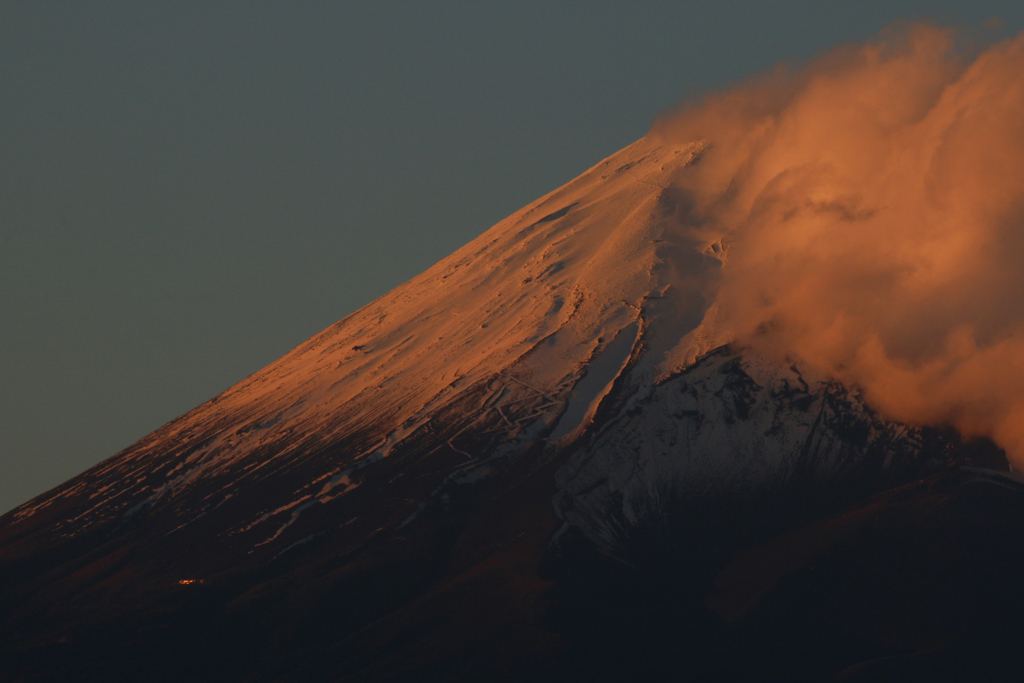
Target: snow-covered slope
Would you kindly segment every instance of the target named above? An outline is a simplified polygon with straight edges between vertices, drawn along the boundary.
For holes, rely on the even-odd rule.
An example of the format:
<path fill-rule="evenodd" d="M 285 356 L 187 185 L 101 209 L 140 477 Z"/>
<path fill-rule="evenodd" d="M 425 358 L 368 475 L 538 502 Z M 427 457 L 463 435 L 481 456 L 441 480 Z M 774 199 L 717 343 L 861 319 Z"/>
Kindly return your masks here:
<path fill-rule="evenodd" d="M 718 354 L 682 375 L 678 374 L 723 340 L 706 339 L 700 326 L 713 301 L 715 285 L 727 251 L 718 234 L 688 218 L 686 197 L 673 187 L 673 178 L 701 160 L 703 142 L 666 147 L 645 138 L 597 165 L 572 182 L 517 212 L 426 272 L 317 335 L 276 362 L 65 485 L 15 510 L 9 520 L 22 523 L 59 502 L 63 513 L 52 525 L 65 538 L 92 527 L 159 513 L 174 520 L 173 534 L 229 503 L 240 515 L 220 536 L 241 536 L 252 549 L 277 540 L 311 507 L 328 505 L 359 488 L 375 464 L 400 451 L 423 455 L 440 450 L 458 459 L 444 481 L 476 481 L 494 469 L 491 461 L 521 453 L 538 444 L 557 447 L 585 443 L 560 474 L 564 518 L 611 544 L 609 526 L 628 520 L 677 489 L 697 493 L 736 485 L 771 486 L 792 476 L 797 467 L 825 476 L 854 469 L 859 450 L 819 423 L 828 402 L 841 393 L 857 416 L 865 412 L 857 399 L 819 379 L 809 388 L 796 369 L 774 368 L 764 361 L 738 379 L 740 360 Z M 862 420 L 872 434 L 900 432 L 872 417 Z M 431 501 L 412 498 L 405 523 Z M 603 405 L 600 431 L 587 430 Z M 278 479 L 288 486 L 257 486 Z"/>
<path fill-rule="evenodd" d="M 343 442 L 349 452 L 332 460 L 304 486 L 275 501 L 243 527 L 272 537 L 287 516 L 314 502 L 326 503 L 359 486 L 361 468 L 388 456 L 409 436 L 436 427 L 430 423 L 448 406 L 486 387 L 477 405 L 463 406 L 456 423 L 445 427 L 450 448 L 459 452 L 459 433 L 482 420 L 520 438 L 535 437 L 560 419 L 573 387 L 594 359 L 612 364 L 610 380 L 632 350 L 643 343 L 648 359 L 644 372 L 653 376 L 666 351 L 699 324 L 708 305 L 707 292 L 720 266 L 722 250 L 717 238 L 673 220 L 680 211 L 670 186 L 672 174 L 700 159 L 702 143 L 661 148 L 644 139 L 602 162 L 567 185 L 519 211 L 426 272 L 321 333 L 276 362 L 78 478 L 14 511 L 13 520 L 23 520 L 59 501 L 74 500 L 76 514 L 57 524 L 68 535 L 97 522 L 130 516 L 188 497 L 188 509 L 178 509 L 183 525 L 202 517 L 203 511 L 245 494 L 248 483 Z M 557 435 L 567 434 L 584 421 L 589 403 L 578 397 Z M 612 360 L 602 354 L 619 333 L 633 338 L 619 343 Z M 202 491 L 201 506 L 191 494 Z M 605 386 L 589 388 L 596 396 Z"/>

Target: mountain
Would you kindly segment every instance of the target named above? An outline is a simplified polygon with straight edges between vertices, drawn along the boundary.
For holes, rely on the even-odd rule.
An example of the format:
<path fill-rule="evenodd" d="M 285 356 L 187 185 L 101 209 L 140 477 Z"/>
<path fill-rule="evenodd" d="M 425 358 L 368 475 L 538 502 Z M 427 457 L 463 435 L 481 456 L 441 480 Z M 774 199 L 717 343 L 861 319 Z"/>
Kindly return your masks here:
<path fill-rule="evenodd" d="M 309 340 L 284 357 L 108 460 L 0 518 L 0 670 L 5 680 L 291 681 L 478 680 L 954 680 L 1016 672 L 1024 595 L 1016 579 L 1024 565 L 1024 488 L 994 443 L 964 440 L 948 429 L 901 425 L 876 412 L 856 390 L 794 359 L 771 358 L 714 332 L 716 285 L 730 253 L 727 236 L 698 221 L 676 179 L 701 163 L 706 143 L 670 144 L 648 136 L 600 163 L 575 180 L 517 212 L 432 268 Z"/>

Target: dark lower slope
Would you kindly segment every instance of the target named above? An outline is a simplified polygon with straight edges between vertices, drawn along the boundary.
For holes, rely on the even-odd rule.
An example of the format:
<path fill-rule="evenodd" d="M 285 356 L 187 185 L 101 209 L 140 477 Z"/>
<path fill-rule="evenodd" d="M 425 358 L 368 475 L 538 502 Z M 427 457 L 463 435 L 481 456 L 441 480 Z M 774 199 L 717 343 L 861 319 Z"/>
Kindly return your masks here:
<path fill-rule="evenodd" d="M 490 487 L 429 516 L 416 534 L 381 537 L 342 557 L 332 553 L 329 536 L 288 559 L 194 585 L 155 585 L 142 581 L 110 603 L 99 593 L 85 602 L 94 610 L 63 613 L 60 604 L 42 605 L 30 639 L 11 631 L 3 633 L 3 678 L 14 681 L 123 681 L 660 680 L 814 681 L 819 680 L 1012 680 L 1019 671 L 1024 609 L 1024 487 L 994 471 L 953 467 L 879 494 L 835 515 L 788 523 L 789 529 L 716 527 L 710 536 L 693 520 L 680 520 L 675 546 L 665 544 L 633 567 L 602 555 L 580 535 L 553 553 L 548 541 L 558 524 L 550 505 L 555 464 L 525 473 L 506 491 Z M 98 582 L 98 573 L 76 575 L 83 594 Z"/>

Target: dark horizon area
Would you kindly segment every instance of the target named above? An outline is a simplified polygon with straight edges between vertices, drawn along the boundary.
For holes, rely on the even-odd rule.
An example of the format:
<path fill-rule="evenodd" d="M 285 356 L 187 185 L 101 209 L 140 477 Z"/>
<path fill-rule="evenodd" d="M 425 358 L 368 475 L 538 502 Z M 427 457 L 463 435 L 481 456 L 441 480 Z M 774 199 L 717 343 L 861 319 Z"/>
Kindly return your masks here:
<path fill-rule="evenodd" d="M 855 7 L 806 2 L 686 6 L 669 3 L 532 4 L 512 10 L 448 2 L 429 8 L 396 2 L 355 9 L 325 3 L 293 7 L 268 3 L 44 5 L 0 2 L 0 235 L 0 514 L 65 481 L 246 377 L 319 331 L 425 269 L 514 211 L 639 138 L 661 112 L 696 94 L 728 85 L 786 60 L 803 60 L 840 42 L 868 39 L 893 22 L 918 19 L 966 27 L 969 41 L 1013 35 L 1024 27 L 1024 7 L 1014 3 L 869 2 Z"/>

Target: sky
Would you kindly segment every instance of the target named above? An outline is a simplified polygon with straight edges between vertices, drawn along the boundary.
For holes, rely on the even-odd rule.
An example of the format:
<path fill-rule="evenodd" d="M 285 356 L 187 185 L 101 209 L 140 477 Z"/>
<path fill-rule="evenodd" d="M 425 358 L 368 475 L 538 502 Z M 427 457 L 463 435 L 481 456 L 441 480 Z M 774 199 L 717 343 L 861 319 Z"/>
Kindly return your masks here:
<path fill-rule="evenodd" d="M 319 331 L 425 269 L 511 213 L 645 134 L 656 116 L 688 99 L 732 84 L 785 60 L 801 62 L 841 42 L 868 40 L 892 22 L 919 19 L 973 28 L 999 18 L 1002 36 L 1024 29 L 1024 4 L 1009 2 L 684 2 L 404 3 L 56 3 L 0 2 L 0 514 L 65 481 L 251 374 Z"/>

